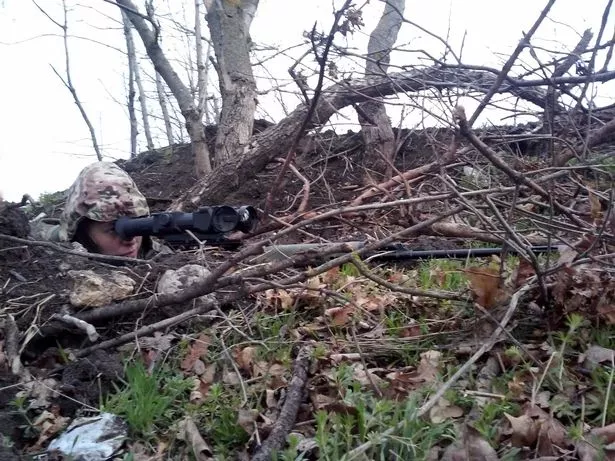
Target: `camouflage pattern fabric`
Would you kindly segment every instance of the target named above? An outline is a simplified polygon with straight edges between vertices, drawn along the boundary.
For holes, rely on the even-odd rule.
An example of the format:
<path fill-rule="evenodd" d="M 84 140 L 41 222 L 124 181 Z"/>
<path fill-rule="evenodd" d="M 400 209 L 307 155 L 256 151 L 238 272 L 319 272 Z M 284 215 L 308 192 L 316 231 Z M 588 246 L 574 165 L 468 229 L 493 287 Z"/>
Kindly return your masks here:
<path fill-rule="evenodd" d="M 88 218 L 95 221 L 106 222 L 113 221 L 122 216 L 135 217 L 150 215 L 146 199 L 140 192 L 131 177 L 123 170 L 115 164 L 110 162 L 97 162 L 84 168 L 69 189 L 66 201 L 59 225 L 45 230 L 45 235 L 40 235 L 47 240 L 56 241 L 72 241 L 78 226 L 83 218 Z"/>

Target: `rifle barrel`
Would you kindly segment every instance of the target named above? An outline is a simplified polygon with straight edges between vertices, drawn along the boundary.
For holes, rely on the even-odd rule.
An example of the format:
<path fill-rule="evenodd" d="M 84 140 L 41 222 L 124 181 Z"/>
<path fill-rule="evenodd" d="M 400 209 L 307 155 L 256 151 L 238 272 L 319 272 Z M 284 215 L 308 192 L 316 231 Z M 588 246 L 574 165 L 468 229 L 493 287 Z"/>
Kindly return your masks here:
<path fill-rule="evenodd" d="M 463 259 L 471 257 L 482 257 L 500 254 L 503 252 L 503 248 L 463 248 L 459 249 L 425 250 L 398 249 L 381 253 L 375 253 L 369 259 L 382 261 L 401 260 L 434 259 Z M 556 246 L 533 246 L 528 249 L 534 253 L 546 253 L 558 250 Z M 507 251 L 512 254 L 519 254 L 516 250 L 509 248 Z"/>
<path fill-rule="evenodd" d="M 504 248 L 468 248 L 435 250 L 409 249 L 398 243 L 390 245 L 379 250 L 365 254 L 370 260 L 382 261 L 405 260 L 434 259 L 464 259 L 470 257 L 482 257 L 501 254 Z M 327 243 L 323 244 L 288 244 L 274 245 L 266 247 L 264 253 L 255 258 L 255 262 L 272 262 L 284 260 L 300 253 L 311 252 L 317 257 L 319 252 L 339 243 Z M 528 250 L 536 253 L 545 253 L 559 250 L 556 245 L 529 246 Z M 355 241 L 346 243 L 355 251 L 365 246 L 366 242 Z M 506 251 L 511 254 L 519 254 L 516 250 L 510 248 Z M 328 255 L 329 259 L 339 255 Z"/>

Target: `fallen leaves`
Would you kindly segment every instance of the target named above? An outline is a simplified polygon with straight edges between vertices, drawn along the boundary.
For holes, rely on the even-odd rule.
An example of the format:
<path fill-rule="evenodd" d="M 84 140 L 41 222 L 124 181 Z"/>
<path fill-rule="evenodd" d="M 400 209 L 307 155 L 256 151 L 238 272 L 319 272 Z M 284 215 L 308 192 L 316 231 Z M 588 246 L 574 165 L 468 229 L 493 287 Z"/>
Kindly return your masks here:
<path fill-rule="evenodd" d="M 504 413 L 511 426 L 511 444 L 516 447 L 528 447 L 534 449 L 539 456 L 554 456 L 559 454 L 561 450 L 565 449 L 568 444 L 567 435 L 567 431 L 563 424 L 542 409 L 528 402 L 523 406 L 521 415 L 516 417 L 506 413 Z"/>
<path fill-rule="evenodd" d="M 191 343 L 185 356 L 181 363 L 180 368 L 185 372 L 189 372 L 196 371 L 193 369 L 197 368 L 201 372 L 196 372 L 197 375 L 202 374 L 205 370 L 205 366 L 202 360 L 207 352 L 209 347 L 211 344 L 211 338 L 207 335 L 203 333 Z"/>
<path fill-rule="evenodd" d="M 494 307 L 509 296 L 508 291 L 503 286 L 503 282 L 497 268 L 487 267 L 470 267 L 464 270 L 469 281 L 470 287 L 475 297 L 476 302 L 483 307 L 489 309 Z"/>
<path fill-rule="evenodd" d="M 447 400 L 443 398 L 438 400 L 437 404 L 430 409 L 429 413 L 429 417 L 432 423 L 439 424 L 449 419 L 453 418 L 457 418 L 462 417 L 464 413 L 463 409 L 458 406 L 452 404 Z"/>

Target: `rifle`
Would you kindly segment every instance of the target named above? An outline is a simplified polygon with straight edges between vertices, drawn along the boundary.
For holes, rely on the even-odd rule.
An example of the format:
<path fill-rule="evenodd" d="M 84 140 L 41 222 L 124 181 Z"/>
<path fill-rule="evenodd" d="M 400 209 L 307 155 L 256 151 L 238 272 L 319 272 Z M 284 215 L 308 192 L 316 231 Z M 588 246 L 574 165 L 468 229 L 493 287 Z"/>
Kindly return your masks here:
<path fill-rule="evenodd" d="M 229 239 L 224 235 L 230 232 L 239 231 L 247 233 L 252 231 L 258 219 L 256 209 L 251 206 L 244 206 L 234 207 L 223 205 L 221 206 L 201 207 L 195 212 L 165 212 L 155 213 L 145 217 L 121 217 L 116 220 L 114 227 L 116 233 L 122 238 L 127 240 L 137 236 L 150 236 L 162 239 L 173 248 L 188 246 L 194 246 L 195 242 L 193 236 L 209 245 L 218 246 L 229 249 L 235 249 L 240 245 L 239 241 Z"/>
<path fill-rule="evenodd" d="M 410 249 L 400 243 L 393 243 L 373 252 L 367 253 L 362 257 L 375 261 L 383 262 L 399 260 L 444 259 L 464 259 L 472 257 L 482 257 L 501 254 L 504 250 L 503 248 L 467 248 L 434 250 Z M 314 244 L 287 244 L 266 246 L 263 253 L 255 258 L 253 262 L 260 263 L 282 261 L 298 254 L 304 254 L 318 258 L 319 253 L 341 243 L 316 243 Z M 532 246 L 527 249 L 536 254 L 558 251 L 558 246 L 554 245 L 543 245 Z M 368 242 L 358 241 L 343 242 L 347 247 L 349 251 L 357 251 L 366 246 Z M 326 258 L 330 260 L 347 252 L 327 254 Z M 507 253 L 516 255 L 520 253 L 512 248 L 507 248 Z"/>
<path fill-rule="evenodd" d="M 125 240 L 137 236 L 151 236 L 160 238 L 173 248 L 194 246 L 196 242 L 188 231 L 205 244 L 236 250 L 242 242 L 229 239 L 223 234 L 235 231 L 252 232 L 258 220 L 256 209 L 251 206 L 223 206 L 203 207 L 193 213 L 177 212 L 167 212 L 155 213 L 149 216 L 132 218 L 122 217 L 115 221 L 115 232 Z M 399 243 L 393 243 L 364 256 L 376 261 L 412 260 L 427 259 L 465 259 L 471 257 L 481 257 L 502 254 L 504 248 L 470 248 L 435 250 L 410 249 Z M 257 263 L 281 261 L 302 253 L 318 259 L 319 253 L 335 246 L 340 246 L 340 243 L 313 244 L 277 244 L 264 247 L 264 253 L 252 260 Z M 364 241 L 342 242 L 347 250 L 325 256 L 330 259 L 350 251 L 358 251 L 369 243 Z M 537 253 L 546 253 L 559 250 L 556 245 L 529 246 L 528 250 Z M 506 251 L 510 254 L 519 254 L 516 250 L 510 248 Z"/>

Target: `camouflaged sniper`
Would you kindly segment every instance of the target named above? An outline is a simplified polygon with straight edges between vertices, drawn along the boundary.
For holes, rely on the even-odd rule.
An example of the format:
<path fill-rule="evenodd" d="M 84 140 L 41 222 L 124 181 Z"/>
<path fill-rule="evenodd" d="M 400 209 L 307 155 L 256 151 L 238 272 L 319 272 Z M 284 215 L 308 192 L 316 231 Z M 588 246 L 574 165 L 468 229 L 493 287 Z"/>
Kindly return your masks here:
<path fill-rule="evenodd" d="M 47 240 L 60 241 L 72 241 L 74 237 L 78 226 L 84 217 L 95 221 L 108 222 L 123 216 L 136 217 L 149 215 L 149 209 L 145 198 L 139 191 L 135 183 L 129 175 L 115 164 L 110 162 L 98 162 L 88 166 L 83 169 L 68 191 L 66 201 L 59 225 L 50 230 L 47 236 Z"/>

